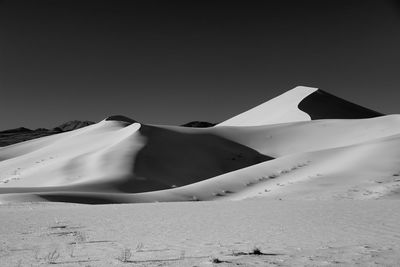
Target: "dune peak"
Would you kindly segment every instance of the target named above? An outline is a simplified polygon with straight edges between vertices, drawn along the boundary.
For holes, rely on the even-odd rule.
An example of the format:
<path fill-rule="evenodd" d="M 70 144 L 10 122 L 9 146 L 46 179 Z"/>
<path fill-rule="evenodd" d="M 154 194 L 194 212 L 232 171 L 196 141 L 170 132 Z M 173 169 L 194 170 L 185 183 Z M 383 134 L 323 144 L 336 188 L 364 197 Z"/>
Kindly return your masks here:
<path fill-rule="evenodd" d="M 319 89 L 315 88 L 303 86 L 298 86 L 274 98 L 248 110 L 233 117 L 217 125 L 220 126 L 253 126 L 300 121 L 310 120 L 311 119 L 309 115 L 298 108 L 298 105 L 302 100 Z"/>
<path fill-rule="evenodd" d="M 378 117 L 384 115 L 378 112 L 364 107 L 341 98 L 320 89 L 306 86 L 298 86 L 274 98 L 248 110 L 233 117 L 217 125 L 220 126 L 255 126 L 275 124 L 314 120 L 321 119 L 358 119 Z"/>
<path fill-rule="evenodd" d="M 115 121 L 126 122 L 131 124 L 136 122 L 138 122 L 128 117 L 121 115 L 113 115 L 108 117 L 107 118 L 103 120 L 106 121 Z"/>

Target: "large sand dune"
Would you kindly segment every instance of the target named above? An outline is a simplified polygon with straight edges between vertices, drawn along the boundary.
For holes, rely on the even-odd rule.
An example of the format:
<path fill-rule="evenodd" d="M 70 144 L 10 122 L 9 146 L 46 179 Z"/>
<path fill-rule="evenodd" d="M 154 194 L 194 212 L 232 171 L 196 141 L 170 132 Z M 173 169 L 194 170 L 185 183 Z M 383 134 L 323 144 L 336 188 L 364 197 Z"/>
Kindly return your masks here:
<path fill-rule="evenodd" d="M 223 199 L 243 199 L 255 197 L 301 199 L 335 199 L 396 198 L 400 187 L 400 166 L 400 115 L 386 116 L 351 103 L 314 88 L 297 87 L 280 96 L 211 128 L 187 128 L 175 126 L 146 125 L 122 116 L 112 116 L 98 123 L 72 131 L 36 139 L 0 148 L 0 202 L 27 201 L 62 201 L 82 203 L 114 203 L 137 202 L 212 200 Z"/>

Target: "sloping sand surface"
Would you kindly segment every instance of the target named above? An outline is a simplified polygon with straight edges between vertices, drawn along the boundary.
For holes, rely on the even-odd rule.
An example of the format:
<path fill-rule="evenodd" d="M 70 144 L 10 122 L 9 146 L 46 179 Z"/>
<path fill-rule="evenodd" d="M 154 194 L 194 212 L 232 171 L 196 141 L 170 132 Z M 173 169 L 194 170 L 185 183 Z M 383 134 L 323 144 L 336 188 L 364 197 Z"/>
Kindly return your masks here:
<path fill-rule="evenodd" d="M 297 153 L 313 151 L 358 144 L 393 135 L 400 133 L 400 115 L 389 115 L 380 117 L 368 119 L 340 120 L 321 120 L 290 123 L 260 126 L 250 127 L 217 127 L 207 130 L 211 132 L 255 149 L 261 153 L 276 157 Z"/>

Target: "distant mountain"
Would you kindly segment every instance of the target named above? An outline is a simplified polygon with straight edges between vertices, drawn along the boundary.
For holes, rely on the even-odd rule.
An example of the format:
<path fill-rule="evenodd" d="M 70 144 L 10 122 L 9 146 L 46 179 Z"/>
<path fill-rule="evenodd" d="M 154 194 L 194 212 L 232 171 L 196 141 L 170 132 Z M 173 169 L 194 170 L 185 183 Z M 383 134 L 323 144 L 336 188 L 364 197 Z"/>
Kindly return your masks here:
<path fill-rule="evenodd" d="M 16 133 L 23 133 L 32 132 L 32 130 L 24 127 L 21 127 L 17 128 L 7 130 L 1 131 L 0 130 L 0 134 Z"/>
<path fill-rule="evenodd" d="M 21 142 L 33 139 L 50 135 L 56 133 L 56 132 L 49 131 L 48 129 L 43 129 L 33 130 L 22 127 L 18 128 L 8 130 L 0 131 L 0 147 L 10 145 Z"/>
<path fill-rule="evenodd" d="M 2 131 L 0 131 L 0 147 L 10 145 L 29 140 L 47 136 L 59 133 L 66 132 L 85 127 L 89 125 L 94 124 L 94 122 L 88 121 L 82 121 L 74 120 L 62 124 L 52 129 L 40 128 L 34 130 L 23 127 L 16 128 Z"/>
<path fill-rule="evenodd" d="M 0 147 L 14 144 L 25 141 L 47 136 L 60 133 L 74 130 L 85 127 L 96 123 L 95 122 L 87 121 L 73 120 L 64 123 L 58 126 L 51 129 L 39 128 L 34 130 L 23 127 L 0 131 Z M 215 125 L 214 123 L 199 121 L 193 121 L 182 125 L 183 127 L 204 128 L 211 127 Z M 121 115 L 115 115 L 106 118 L 105 121 L 121 121 L 130 124 L 137 121 Z"/>
<path fill-rule="evenodd" d="M 58 126 L 52 129 L 55 131 L 62 132 L 69 131 L 77 129 L 88 126 L 94 124 L 94 122 L 90 121 L 86 121 L 72 120 L 74 121 L 69 121 Z"/>

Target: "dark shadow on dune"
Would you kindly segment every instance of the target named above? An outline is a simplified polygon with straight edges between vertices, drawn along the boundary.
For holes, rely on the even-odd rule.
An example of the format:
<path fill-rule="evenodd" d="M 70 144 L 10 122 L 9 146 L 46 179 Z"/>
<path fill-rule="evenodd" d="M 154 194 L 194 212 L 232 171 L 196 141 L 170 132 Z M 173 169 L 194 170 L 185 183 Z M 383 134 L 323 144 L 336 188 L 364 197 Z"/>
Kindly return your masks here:
<path fill-rule="evenodd" d="M 310 115 L 312 120 L 323 119 L 356 119 L 371 118 L 381 116 L 385 114 L 374 111 L 350 102 L 330 94 L 321 90 L 317 90 L 305 98 L 299 103 L 298 108 L 304 112 Z"/>
<path fill-rule="evenodd" d="M 126 122 L 130 124 L 135 123 L 136 121 L 132 119 L 122 115 L 112 115 L 114 116 L 110 116 L 105 119 L 105 121 L 117 121 Z"/>
<path fill-rule="evenodd" d="M 197 132 L 187 133 L 183 133 L 159 127 L 142 125 L 139 131 L 142 136 L 146 138 L 146 145 L 137 153 L 133 168 L 134 172 L 133 176 L 123 180 L 118 184 L 114 185 L 119 190 L 123 192 L 135 193 L 142 192 L 166 189 L 182 186 L 197 182 L 272 159 L 271 157 L 262 154 L 250 148 L 221 137 L 212 134 Z"/>
<path fill-rule="evenodd" d="M 216 123 L 213 123 L 201 121 L 193 121 L 186 123 L 180 126 L 186 127 L 199 128 L 207 128 L 212 127 L 216 125 Z"/>
<path fill-rule="evenodd" d="M 121 180 L 113 182 L 100 183 L 90 186 L 90 185 L 85 188 L 92 187 L 88 190 L 92 191 L 105 192 L 111 191 L 109 192 L 114 192 L 116 191 L 126 193 L 139 193 L 153 191 L 168 189 L 172 189 L 170 188 L 174 187 L 165 182 L 146 178 L 145 180 L 143 177 L 138 178 L 136 174 L 125 178 Z"/>
<path fill-rule="evenodd" d="M 107 197 L 103 195 L 101 196 L 96 196 L 88 194 L 87 195 L 81 194 L 77 194 L 61 193 L 55 194 L 50 193 L 46 194 L 39 194 L 38 196 L 43 199 L 47 201 L 54 202 L 65 202 L 69 203 L 86 204 L 114 204 L 123 203 L 112 197 Z"/>

